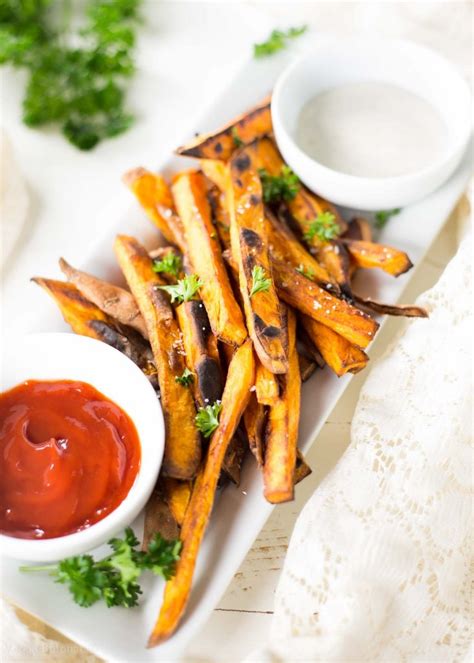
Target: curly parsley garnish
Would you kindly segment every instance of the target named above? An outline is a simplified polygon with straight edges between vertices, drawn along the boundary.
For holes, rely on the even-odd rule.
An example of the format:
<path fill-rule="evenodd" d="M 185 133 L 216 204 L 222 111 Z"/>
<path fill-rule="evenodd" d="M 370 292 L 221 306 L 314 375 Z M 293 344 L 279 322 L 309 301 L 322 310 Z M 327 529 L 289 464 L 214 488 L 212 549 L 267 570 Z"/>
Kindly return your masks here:
<path fill-rule="evenodd" d="M 313 268 L 305 268 L 304 265 L 300 264 L 296 269 L 296 271 L 306 278 L 314 282 L 315 272 Z"/>
<path fill-rule="evenodd" d="M 265 203 L 275 203 L 283 200 L 286 201 L 293 200 L 297 194 L 300 188 L 300 182 L 298 176 L 293 172 L 289 166 L 283 165 L 279 176 L 272 176 L 263 168 L 258 170 L 262 186 L 263 199 Z"/>
<path fill-rule="evenodd" d="M 175 381 L 185 387 L 187 387 L 191 385 L 194 381 L 194 373 L 191 371 L 186 367 L 183 372 L 181 376 L 175 376 Z"/>
<path fill-rule="evenodd" d="M 267 277 L 264 269 L 260 266 L 254 266 L 252 270 L 252 287 L 250 291 L 250 298 L 259 292 L 268 291 L 272 283 L 271 278 Z"/>
<path fill-rule="evenodd" d="M 158 532 L 149 544 L 147 553 L 136 549 L 139 543 L 132 529 L 126 528 L 124 539 L 114 538 L 108 542 L 114 552 L 100 560 L 96 560 L 89 554 L 66 558 L 58 563 L 38 566 L 20 566 L 20 572 L 46 572 L 54 578 L 55 582 L 67 585 L 74 601 L 82 607 L 89 607 L 101 599 L 105 601 L 108 607 L 116 606 L 131 607 L 137 605 L 139 596 L 142 592 L 137 581 L 143 571 L 148 569 L 167 580 L 174 576 L 176 563 L 179 559 L 182 543 L 179 539 L 166 541 Z"/>
<path fill-rule="evenodd" d="M 259 58 L 269 56 L 287 47 L 288 45 L 288 40 L 295 38 L 305 33 L 308 28 L 307 24 L 300 27 L 292 27 L 285 31 L 274 29 L 271 33 L 269 37 L 265 42 L 254 44 L 254 57 Z"/>
<path fill-rule="evenodd" d="M 235 127 L 236 126 L 232 127 L 231 133 L 234 144 L 236 147 L 240 147 L 244 145 L 243 141 L 239 136 L 237 128 Z"/>
<path fill-rule="evenodd" d="M 331 240 L 338 236 L 340 229 L 334 214 L 327 211 L 318 214 L 314 220 L 310 222 L 306 231 L 303 236 L 306 241 L 312 241 L 316 236 L 321 242 L 326 242 Z"/>
<path fill-rule="evenodd" d="M 217 400 L 214 404 L 201 407 L 196 415 L 195 420 L 196 426 L 205 438 L 209 438 L 219 425 L 219 416 L 222 409 L 222 403 Z"/>
<path fill-rule="evenodd" d="M 173 252 L 171 251 L 159 260 L 154 260 L 153 267 L 153 271 L 157 273 L 166 273 L 176 277 L 178 276 L 182 269 L 182 258 Z"/>
<path fill-rule="evenodd" d="M 69 10 L 70 2 L 55 3 L 51 0 L 3 0 L 0 4 L 0 64 L 8 64 L 27 70 L 28 76 L 23 106 L 23 122 L 30 127 L 59 124 L 65 137 L 80 150 L 89 150 L 102 140 L 115 136 L 127 130 L 133 122 L 133 116 L 125 110 L 125 81 L 134 74 L 133 51 L 136 39 L 135 33 L 139 20 L 139 7 L 142 0 L 87 0 L 79 16 Z"/>
<path fill-rule="evenodd" d="M 171 296 L 171 303 L 177 302 L 178 304 L 192 300 L 203 283 L 195 273 L 191 275 L 188 275 L 178 281 L 176 285 L 157 286 L 158 288 L 166 291 Z"/>
<path fill-rule="evenodd" d="M 375 226 L 380 229 L 384 227 L 391 217 L 397 215 L 401 212 L 401 208 L 397 208 L 390 210 L 384 210 L 376 212 L 374 216 L 375 220 Z"/>

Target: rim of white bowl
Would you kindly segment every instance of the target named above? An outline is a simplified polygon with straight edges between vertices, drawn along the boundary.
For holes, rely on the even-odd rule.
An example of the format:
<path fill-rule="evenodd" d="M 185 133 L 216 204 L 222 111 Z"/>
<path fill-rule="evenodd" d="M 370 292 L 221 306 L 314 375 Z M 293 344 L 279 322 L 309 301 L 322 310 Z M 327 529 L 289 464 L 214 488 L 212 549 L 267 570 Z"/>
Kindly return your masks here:
<path fill-rule="evenodd" d="M 345 179 L 353 184 L 359 183 L 365 185 L 403 184 L 414 180 L 419 177 L 424 178 L 441 170 L 462 150 L 466 150 L 472 131 L 472 125 L 467 112 L 466 122 L 458 139 L 449 144 L 446 150 L 430 165 L 407 174 L 394 176 L 373 178 L 354 175 L 335 170 L 324 165 L 304 152 L 298 144 L 281 117 L 279 105 L 282 97 L 285 93 L 285 87 L 294 73 L 305 61 L 313 59 L 322 48 L 338 43 L 346 45 L 362 43 L 366 46 L 371 42 L 375 45 L 383 44 L 384 49 L 398 47 L 422 53 L 448 69 L 454 84 L 458 85 L 460 94 L 466 97 L 466 101 L 472 100 L 468 84 L 453 64 L 446 58 L 439 53 L 428 47 L 407 39 L 395 38 L 368 37 L 359 35 L 348 37 L 332 34 L 318 35 L 318 45 L 308 52 L 299 57 L 285 68 L 277 80 L 272 95 L 271 105 L 272 121 L 275 127 L 275 134 L 278 143 L 277 133 L 281 131 L 302 160 L 311 168 L 315 166 L 334 178 Z"/>
<path fill-rule="evenodd" d="M 109 514 L 86 529 L 59 537 L 38 540 L 14 537 L 0 533 L 0 550 L 3 555 L 21 560 L 36 561 L 51 561 L 90 550 L 102 544 L 128 526 L 139 514 L 153 490 L 160 470 L 164 449 L 165 429 L 161 404 L 152 386 L 144 374 L 130 359 L 114 348 L 98 340 L 65 332 L 46 332 L 27 335 L 15 341 L 23 352 L 28 351 L 28 346 L 35 347 L 42 343 L 52 343 L 59 353 L 66 345 L 71 353 L 76 349 L 78 361 L 83 360 L 85 354 L 91 362 L 107 356 L 107 363 L 113 363 L 116 368 L 111 380 L 125 379 L 136 397 L 139 391 L 140 403 L 143 407 L 144 420 L 130 416 L 126 402 L 117 403 L 132 419 L 139 437 L 141 453 L 140 466 L 132 486 L 123 501 Z M 35 368 L 33 363 L 31 374 L 23 379 L 55 380 L 55 379 L 87 381 L 80 377 L 69 375 L 47 378 L 35 375 Z M 91 385 L 115 402 L 103 387 L 99 388 L 90 381 Z M 1 388 L 7 390 L 23 382 L 21 380 Z"/>

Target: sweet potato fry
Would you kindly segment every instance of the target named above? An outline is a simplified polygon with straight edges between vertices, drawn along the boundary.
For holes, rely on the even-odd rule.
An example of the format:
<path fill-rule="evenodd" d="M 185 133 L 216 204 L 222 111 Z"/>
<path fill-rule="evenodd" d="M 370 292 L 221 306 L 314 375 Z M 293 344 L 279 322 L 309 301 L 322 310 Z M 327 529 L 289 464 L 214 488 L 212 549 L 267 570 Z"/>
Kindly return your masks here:
<path fill-rule="evenodd" d="M 369 316 L 345 301 L 337 298 L 299 274 L 285 263 L 274 264 L 274 276 L 280 298 L 292 307 L 329 327 L 355 345 L 365 349 L 372 340 L 378 328 L 378 323 Z"/>
<path fill-rule="evenodd" d="M 182 481 L 167 477 L 162 477 L 160 480 L 160 485 L 162 489 L 164 497 L 175 520 L 180 527 L 184 520 L 185 513 L 188 506 L 192 490 L 192 481 Z"/>
<path fill-rule="evenodd" d="M 233 293 L 222 256 L 219 241 L 211 217 L 211 209 L 208 201 L 204 176 L 200 173 L 184 173 L 174 180 L 172 190 L 176 205 L 183 222 L 189 255 L 193 268 L 203 283 L 200 289 L 200 294 L 204 302 L 213 332 L 223 341 L 232 345 L 240 345 L 247 336 L 242 314 Z"/>
<path fill-rule="evenodd" d="M 358 268 L 378 268 L 396 277 L 408 271 L 413 265 L 406 253 L 385 245 L 359 240 L 342 240 L 355 263 Z"/>
<path fill-rule="evenodd" d="M 270 100 L 268 96 L 256 106 L 234 119 L 223 128 L 215 132 L 199 135 L 187 144 L 178 148 L 176 152 L 181 155 L 205 159 L 215 159 L 227 161 L 239 146 L 252 142 L 256 138 L 271 133 L 272 129 L 270 106 Z"/>
<path fill-rule="evenodd" d="M 145 338 L 147 338 L 147 332 L 145 324 L 132 294 L 128 291 L 124 289 L 97 278 L 87 273 L 74 268 L 62 258 L 60 258 L 59 265 L 61 270 L 69 282 L 74 284 L 87 300 L 93 303 L 103 311 L 121 323 L 134 328 Z"/>
<path fill-rule="evenodd" d="M 157 368 L 166 430 L 165 450 L 163 464 L 163 474 L 180 479 L 190 479 L 195 475 L 200 461 L 201 451 L 200 437 L 195 425 L 195 408 L 191 391 L 177 382 L 176 377 L 181 376 L 185 367 L 179 329 L 175 319 L 167 295 L 157 287 L 164 283 L 158 274 L 153 271 L 152 262 L 145 249 L 133 238 L 121 235 L 117 237 L 114 248 L 121 268 L 140 309 L 146 325 Z"/>
<path fill-rule="evenodd" d="M 156 225 L 167 241 L 178 246 L 183 253 L 186 248 L 182 223 L 174 209 L 172 198 L 168 185 L 162 176 L 139 167 L 127 172 L 123 177 L 123 181 L 132 191 L 153 223 Z"/>
<path fill-rule="evenodd" d="M 294 496 L 294 484 L 300 405 L 300 398 L 301 382 L 298 356 L 296 348 L 296 320 L 294 312 L 288 309 L 289 355 L 289 369 L 287 374 L 281 378 L 282 385 L 281 394 L 276 404 L 269 408 L 268 420 L 265 435 L 265 459 L 263 472 L 264 484 L 264 496 L 270 503 L 279 503 L 292 500 Z"/>
<path fill-rule="evenodd" d="M 211 159 L 202 159 L 200 162 L 201 169 L 206 176 L 221 192 L 225 192 L 228 190 L 229 182 L 229 171 L 225 162 Z"/>
<path fill-rule="evenodd" d="M 156 533 L 160 533 L 165 539 L 176 539 L 179 535 L 179 525 L 165 497 L 163 490 L 162 480 L 160 479 L 151 496 L 145 508 L 144 519 L 144 529 L 142 546 L 143 550 L 147 550 L 150 542 Z"/>
<path fill-rule="evenodd" d="M 427 311 L 421 307 L 410 305 L 391 305 L 382 303 L 371 299 L 363 298 L 353 294 L 353 301 L 362 308 L 377 314 L 408 317 L 416 317 L 425 318 L 429 317 Z"/>
<path fill-rule="evenodd" d="M 264 458 L 264 446 L 263 437 L 266 418 L 266 413 L 265 406 L 258 402 L 255 394 L 252 394 L 243 415 L 243 419 L 247 435 L 250 450 L 255 457 L 259 466 L 263 466 Z"/>
<path fill-rule="evenodd" d="M 247 324 L 257 355 L 264 366 L 273 373 L 285 373 L 288 368 L 287 350 L 288 342 L 286 323 L 281 311 L 271 271 L 267 240 L 267 222 L 264 215 L 261 184 L 258 173 L 250 167 L 250 159 L 244 149 L 236 153 L 230 161 L 231 185 L 229 189 L 229 198 L 231 214 L 231 238 L 232 254 L 238 265 L 240 290 L 243 300 Z"/>
<path fill-rule="evenodd" d="M 275 404 L 279 396 L 279 385 L 276 376 L 271 372 L 257 360 L 256 363 L 256 373 L 255 384 L 257 401 L 264 405 L 271 405 Z"/>
<path fill-rule="evenodd" d="M 188 368 L 194 375 L 193 383 L 195 400 L 202 406 L 220 399 L 222 394 L 223 383 L 217 346 L 217 339 L 213 336 L 204 304 L 199 300 L 192 300 L 181 304 L 175 309 L 182 334 L 182 339 L 186 355 L 185 361 Z"/>
<path fill-rule="evenodd" d="M 241 470 L 243 461 L 248 445 L 246 436 L 242 429 L 239 427 L 236 431 L 227 449 L 222 467 L 222 471 L 237 487 L 240 483 Z"/>
<path fill-rule="evenodd" d="M 208 192 L 208 197 L 212 212 L 212 216 L 213 224 L 217 232 L 221 244 L 224 249 L 229 249 L 231 244 L 230 233 L 230 217 L 228 213 L 228 208 L 226 198 L 226 194 L 221 191 L 216 187 L 212 187 Z"/>
<path fill-rule="evenodd" d="M 296 462 L 294 476 L 294 484 L 297 484 L 312 473 L 311 468 L 307 464 L 302 453 L 298 449 L 297 451 Z"/>
<path fill-rule="evenodd" d="M 354 217 L 348 224 L 347 231 L 343 234 L 342 238 L 346 239 L 368 241 L 372 241 L 372 229 L 370 224 L 366 218 L 360 217 Z"/>
<path fill-rule="evenodd" d="M 222 401 L 222 409 L 219 425 L 212 437 L 204 465 L 197 477 L 189 505 L 186 512 L 181 532 L 183 544 L 181 555 L 176 568 L 176 575 L 166 583 L 163 601 L 158 619 L 149 640 L 148 646 L 152 647 L 165 640 L 175 631 L 182 616 L 189 596 L 196 560 L 212 508 L 219 477 L 227 448 L 236 430 L 243 412 L 248 402 L 254 380 L 254 361 L 252 343 L 248 340 L 237 349 L 230 364 Z"/>
<path fill-rule="evenodd" d="M 307 333 L 316 347 L 320 352 L 327 364 L 339 377 L 348 372 L 352 373 L 356 373 L 365 367 L 369 359 L 365 352 L 351 343 L 331 329 L 323 324 L 307 316 L 301 316 L 302 323 Z"/>
<path fill-rule="evenodd" d="M 298 355 L 300 371 L 301 379 L 303 383 L 307 381 L 313 374 L 318 367 L 318 364 L 313 360 L 309 358 L 304 354 L 299 353 Z"/>

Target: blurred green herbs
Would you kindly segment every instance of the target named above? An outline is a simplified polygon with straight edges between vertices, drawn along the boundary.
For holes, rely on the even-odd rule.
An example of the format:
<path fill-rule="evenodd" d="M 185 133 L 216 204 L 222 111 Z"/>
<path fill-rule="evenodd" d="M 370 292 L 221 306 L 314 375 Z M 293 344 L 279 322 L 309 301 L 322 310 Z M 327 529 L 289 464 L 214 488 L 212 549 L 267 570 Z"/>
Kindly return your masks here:
<path fill-rule="evenodd" d="M 139 8 L 142 0 L 88 0 L 79 4 L 70 0 L 0 0 L 0 64 L 8 64 L 26 69 L 28 73 L 26 91 L 23 103 L 23 122 L 30 127 L 59 124 L 65 137 L 80 150 L 90 150 L 103 139 L 115 136 L 127 130 L 133 122 L 133 116 L 124 109 L 126 81 L 134 74 L 133 51 L 136 39 L 135 31 L 139 22 Z"/>

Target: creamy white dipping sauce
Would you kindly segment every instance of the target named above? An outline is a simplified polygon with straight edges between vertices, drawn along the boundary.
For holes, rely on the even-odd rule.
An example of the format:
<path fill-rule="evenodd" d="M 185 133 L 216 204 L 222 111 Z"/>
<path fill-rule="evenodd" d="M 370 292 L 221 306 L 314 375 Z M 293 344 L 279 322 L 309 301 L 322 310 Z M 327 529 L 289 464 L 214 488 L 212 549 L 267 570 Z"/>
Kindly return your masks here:
<path fill-rule="evenodd" d="M 413 93 L 393 85 L 373 82 L 346 85 L 330 89 L 314 96 L 303 106 L 297 122 L 296 139 L 298 145 L 309 156 L 325 166 L 340 172 L 362 177 L 379 178 L 409 174 L 427 167 L 440 157 L 447 143 L 447 127 L 438 112 L 427 102 Z"/>

